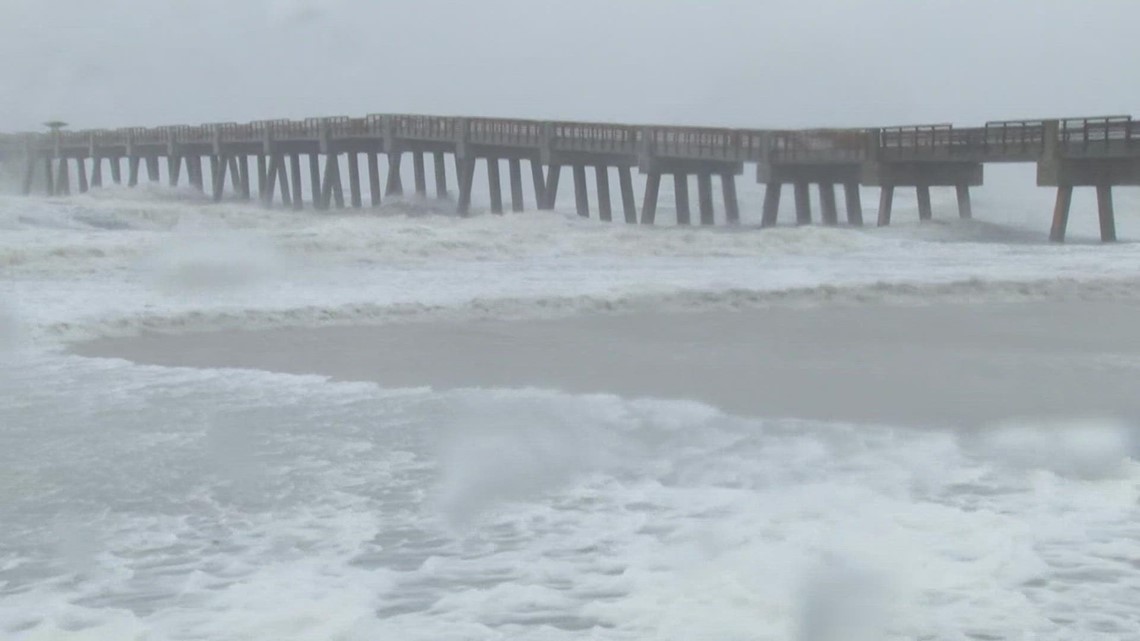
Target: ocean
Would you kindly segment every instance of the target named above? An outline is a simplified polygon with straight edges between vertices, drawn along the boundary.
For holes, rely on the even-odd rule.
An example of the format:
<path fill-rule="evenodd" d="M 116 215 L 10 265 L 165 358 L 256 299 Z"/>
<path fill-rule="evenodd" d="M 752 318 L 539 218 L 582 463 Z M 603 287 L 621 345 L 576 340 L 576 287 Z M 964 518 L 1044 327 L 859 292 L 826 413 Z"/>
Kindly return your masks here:
<path fill-rule="evenodd" d="M 74 355 L 69 343 L 106 336 L 456 320 L 566 318 L 578 315 L 751 309 L 778 306 L 976 304 L 1039 300 L 1140 299 L 1140 197 L 1122 190 L 1117 203 L 1122 244 L 1099 245 L 1091 201 L 1075 201 L 1069 245 L 1046 244 L 1050 197 L 998 177 L 975 197 L 976 221 L 950 219 L 952 195 L 936 194 L 936 221 L 922 225 L 901 193 L 891 228 L 758 227 L 758 191 L 742 193 L 746 223 L 739 229 L 624 226 L 580 219 L 562 202 L 558 211 L 456 218 L 445 204 L 395 200 L 379 210 L 323 214 L 208 201 L 182 189 L 111 187 L 63 199 L 0 196 L 0 637 L 25 640 L 363 639 L 984 640 L 1140 639 L 1140 444 L 1135 416 L 1013 418 L 982 430 L 731 414 L 697 400 L 586 394 L 539 388 L 384 388 L 374 383 L 243 369 L 163 367 Z"/>

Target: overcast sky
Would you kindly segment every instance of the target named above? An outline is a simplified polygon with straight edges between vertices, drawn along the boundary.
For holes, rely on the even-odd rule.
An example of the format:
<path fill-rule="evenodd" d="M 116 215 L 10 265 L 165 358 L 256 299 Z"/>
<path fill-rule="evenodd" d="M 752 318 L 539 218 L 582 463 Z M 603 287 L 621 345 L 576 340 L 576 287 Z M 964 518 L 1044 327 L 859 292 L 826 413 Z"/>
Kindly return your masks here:
<path fill-rule="evenodd" d="M 26 130 L 50 118 L 65 118 L 77 128 L 400 112 L 767 127 L 871 125 L 953 121 L 964 125 L 1005 118 L 1140 113 L 1140 1 L 1126 0 L 361 0 L 0 0 L 0 131 Z"/>

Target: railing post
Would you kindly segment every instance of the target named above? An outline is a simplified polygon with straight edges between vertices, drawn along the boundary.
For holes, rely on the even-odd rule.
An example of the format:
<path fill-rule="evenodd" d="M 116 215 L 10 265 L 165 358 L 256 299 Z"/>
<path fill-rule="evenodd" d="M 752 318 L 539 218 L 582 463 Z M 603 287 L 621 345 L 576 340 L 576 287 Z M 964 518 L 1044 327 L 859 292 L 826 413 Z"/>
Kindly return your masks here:
<path fill-rule="evenodd" d="M 877 128 L 866 129 L 865 154 L 868 161 L 876 161 L 881 158 L 882 138 L 882 130 Z"/>
<path fill-rule="evenodd" d="M 539 144 L 539 155 L 541 163 L 547 165 L 551 164 L 555 135 L 555 127 L 553 122 L 542 122 Z"/>
<path fill-rule="evenodd" d="M 1043 158 L 1057 158 L 1061 157 L 1061 133 L 1060 122 L 1056 120 L 1047 120 L 1042 122 L 1043 128 Z"/>

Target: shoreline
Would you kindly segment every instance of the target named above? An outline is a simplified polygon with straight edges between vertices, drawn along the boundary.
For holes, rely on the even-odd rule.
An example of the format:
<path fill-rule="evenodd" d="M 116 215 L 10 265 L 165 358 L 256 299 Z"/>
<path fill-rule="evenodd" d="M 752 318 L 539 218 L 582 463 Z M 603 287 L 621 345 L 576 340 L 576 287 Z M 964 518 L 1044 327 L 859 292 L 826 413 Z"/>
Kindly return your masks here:
<path fill-rule="evenodd" d="M 740 415 L 945 427 L 972 428 L 1012 418 L 1055 417 L 1140 419 L 1140 396 L 1134 392 L 1140 363 L 1140 301 L 1051 300 L 1043 302 L 933 303 L 919 306 L 868 304 L 855 306 L 773 307 L 732 310 L 587 314 L 535 320 L 453 320 L 293 329 L 235 330 L 109 338 L 71 344 L 68 350 L 81 356 L 122 358 L 142 364 L 207 368 L 238 368 L 327 376 L 335 380 L 370 381 L 386 387 L 470 388 L 475 387 L 541 387 L 573 393 L 610 393 L 622 396 L 697 400 Z"/>

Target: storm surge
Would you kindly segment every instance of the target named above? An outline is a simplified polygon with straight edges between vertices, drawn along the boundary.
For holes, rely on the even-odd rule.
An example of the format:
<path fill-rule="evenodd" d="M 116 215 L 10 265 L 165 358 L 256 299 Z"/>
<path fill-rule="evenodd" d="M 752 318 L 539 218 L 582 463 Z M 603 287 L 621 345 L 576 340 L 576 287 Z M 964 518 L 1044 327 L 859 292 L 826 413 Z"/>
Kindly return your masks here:
<path fill-rule="evenodd" d="M 85 358 L 67 352 L 67 342 L 97 337 L 198 331 L 638 313 L 710 312 L 790 306 L 858 306 L 1108 301 L 1140 304 L 1140 249 L 1130 244 L 1049 246 L 1019 225 L 960 221 L 879 230 L 840 228 L 649 229 L 592 223 L 559 213 L 457 218 L 423 202 L 391 203 L 375 213 L 321 215 L 202 203 L 193 194 L 157 189 L 136 196 L 114 188 L 54 201 L 0 199 L 0 398 L 0 637 L 21 639 L 762 639 L 776 641 L 1030 639 L 1128 639 L 1136 637 L 1140 433 L 1133 417 L 1025 417 L 968 429 L 733 414 L 702 402 L 526 388 L 405 389 L 248 369 L 143 366 L 117 358 Z M 1116 354 L 1096 352 L 1082 363 L 1136 369 Z"/>

